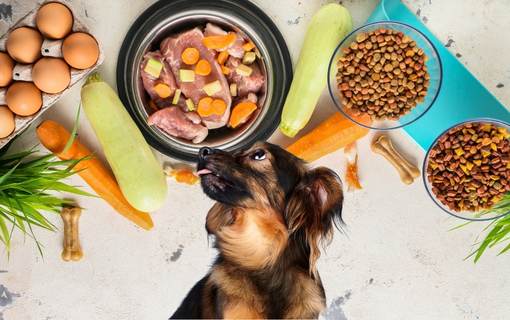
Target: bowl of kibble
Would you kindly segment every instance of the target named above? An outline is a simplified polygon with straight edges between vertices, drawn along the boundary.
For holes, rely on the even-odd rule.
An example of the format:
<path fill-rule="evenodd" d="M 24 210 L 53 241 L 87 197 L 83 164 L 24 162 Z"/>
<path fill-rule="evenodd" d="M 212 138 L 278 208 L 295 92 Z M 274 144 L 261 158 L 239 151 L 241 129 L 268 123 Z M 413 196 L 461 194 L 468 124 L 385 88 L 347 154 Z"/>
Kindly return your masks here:
<path fill-rule="evenodd" d="M 403 23 L 388 21 L 368 24 L 354 31 L 343 40 L 336 49 L 330 62 L 328 74 L 328 86 L 332 99 L 339 110 L 346 116 L 360 125 L 377 130 L 387 130 L 400 128 L 417 120 L 429 110 L 435 101 L 439 93 L 442 80 L 442 67 L 439 55 L 435 47 L 425 35 L 413 27 Z M 369 114 L 372 119 L 370 126 L 357 120 L 364 114 Z"/>
<path fill-rule="evenodd" d="M 427 190 L 433 201 L 446 212 L 456 217 L 467 220 L 490 220 L 498 218 L 510 213 L 510 124 L 502 121 L 491 119 L 475 119 L 454 125 L 439 136 L 428 150 L 425 158 L 423 170 L 423 179 Z"/>

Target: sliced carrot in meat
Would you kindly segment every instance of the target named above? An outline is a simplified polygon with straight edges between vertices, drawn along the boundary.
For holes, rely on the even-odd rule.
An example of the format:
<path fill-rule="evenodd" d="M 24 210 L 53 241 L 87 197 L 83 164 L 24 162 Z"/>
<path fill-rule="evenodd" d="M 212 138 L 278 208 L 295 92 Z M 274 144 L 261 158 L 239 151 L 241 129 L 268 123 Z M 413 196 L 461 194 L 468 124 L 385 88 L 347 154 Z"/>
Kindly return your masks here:
<path fill-rule="evenodd" d="M 231 69 L 223 65 L 221 67 L 222 73 L 226 75 L 230 74 L 231 70 Z"/>
<path fill-rule="evenodd" d="M 229 122 L 229 127 L 234 128 L 235 128 L 242 124 L 246 122 L 257 108 L 257 106 L 255 103 L 248 101 L 244 101 L 246 102 L 241 102 L 234 107 L 231 114 Z"/>
<path fill-rule="evenodd" d="M 243 43 L 242 49 L 243 47 L 244 51 L 250 51 L 254 49 L 255 48 L 255 44 L 251 41 L 248 42 L 244 44 Z"/>
<path fill-rule="evenodd" d="M 197 110 L 198 114 L 202 117 L 208 117 L 212 115 L 221 115 L 225 113 L 227 106 L 225 102 L 221 99 L 213 99 L 210 97 L 203 97 L 199 102 Z"/>
<path fill-rule="evenodd" d="M 201 99 L 200 98 L 197 109 L 198 114 L 202 117 L 206 117 L 211 115 L 212 114 L 211 111 L 212 107 L 211 107 L 213 100 L 211 97 L 205 97 Z"/>
<path fill-rule="evenodd" d="M 195 68 L 195 72 L 197 75 L 206 76 L 210 74 L 211 72 L 211 66 L 209 62 L 206 60 L 202 59 L 198 61 Z"/>
<path fill-rule="evenodd" d="M 217 58 L 218 63 L 221 65 L 223 65 L 227 60 L 229 56 L 229 53 L 227 51 L 224 51 L 220 52 Z"/>
<path fill-rule="evenodd" d="M 225 113 L 227 106 L 224 100 L 220 99 L 214 99 L 212 103 L 212 107 L 216 115 L 222 115 Z"/>
<path fill-rule="evenodd" d="M 203 39 L 203 43 L 207 48 L 215 50 L 219 50 L 224 49 L 232 45 L 235 41 L 237 37 L 235 33 L 231 32 L 226 35 L 221 35 L 204 37 Z"/>
<path fill-rule="evenodd" d="M 154 86 L 154 90 L 158 95 L 161 98 L 167 98 L 171 96 L 173 92 L 169 86 L 163 83 L 159 83 Z"/>
<path fill-rule="evenodd" d="M 194 65 L 199 60 L 200 56 L 198 49 L 197 49 L 193 47 L 188 47 L 182 52 L 181 57 L 183 62 L 188 65 Z"/>

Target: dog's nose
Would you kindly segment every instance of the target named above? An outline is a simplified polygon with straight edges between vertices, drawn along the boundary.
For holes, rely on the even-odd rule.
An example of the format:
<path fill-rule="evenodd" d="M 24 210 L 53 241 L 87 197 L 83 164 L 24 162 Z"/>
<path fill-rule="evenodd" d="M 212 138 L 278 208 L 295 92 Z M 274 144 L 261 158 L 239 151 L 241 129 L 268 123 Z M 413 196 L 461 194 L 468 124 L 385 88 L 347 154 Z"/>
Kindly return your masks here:
<path fill-rule="evenodd" d="M 201 147 L 198 154 L 200 159 L 205 159 L 207 156 L 212 154 L 214 150 L 208 147 Z"/>

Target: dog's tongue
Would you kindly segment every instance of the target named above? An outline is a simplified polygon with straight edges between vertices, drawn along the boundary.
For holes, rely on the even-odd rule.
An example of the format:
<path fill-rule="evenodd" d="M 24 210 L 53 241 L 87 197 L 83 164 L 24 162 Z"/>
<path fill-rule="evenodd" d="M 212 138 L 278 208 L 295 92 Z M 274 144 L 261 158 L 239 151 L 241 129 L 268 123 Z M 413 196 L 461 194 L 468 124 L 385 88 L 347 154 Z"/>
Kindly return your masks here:
<path fill-rule="evenodd" d="M 210 174 L 213 172 L 207 169 L 202 169 L 200 170 L 196 173 L 200 176 L 208 174 Z"/>

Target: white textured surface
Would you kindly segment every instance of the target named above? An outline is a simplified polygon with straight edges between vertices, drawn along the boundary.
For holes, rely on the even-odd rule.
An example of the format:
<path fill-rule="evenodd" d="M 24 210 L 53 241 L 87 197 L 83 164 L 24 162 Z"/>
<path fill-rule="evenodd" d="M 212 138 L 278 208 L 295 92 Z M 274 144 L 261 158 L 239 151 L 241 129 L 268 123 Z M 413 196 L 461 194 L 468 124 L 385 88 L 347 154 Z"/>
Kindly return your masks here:
<path fill-rule="evenodd" d="M 477 265 L 463 260 L 484 224 L 474 224 L 453 233 L 447 230 L 459 223 L 436 208 L 428 198 L 420 180 L 408 187 L 401 184 L 396 173 L 385 160 L 372 154 L 368 147 L 369 137 L 360 142 L 360 171 L 364 188 L 362 192 L 346 195 L 344 217 L 348 225 L 348 236 L 337 234 L 327 252 L 320 260 L 320 270 L 331 309 L 326 315 L 330 319 L 508 319 L 510 288 L 509 271 L 510 255 L 497 257 L 490 251 Z M 198 187 L 188 187 L 171 182 L 167 206 L 153 215 L 156 228 L 151 232 L 141 231 L 122 218 L 99 199 L 79 199 L 79 203 L 87 209 L 81 219 L 81 240 L 86 255 L 80 263 L 65 263 L 60 260 L 61 233 L 37 232 L 39 239 L 45 246 L 45 258 L 41 259 L 31 241 L 16 236 L 10 261 L 3 254 L 0 258 L 0 319 L 12 320 L 33 319 L 165 319 L 173 312 L 191 286 L 203 276 L 216 252 L 209 248 L 204 228 L 205 215 L 211 204 Z M 507 59 L 510 48 L 509 21 L 510 2 L 505 0 L 407 0 L 406 4 L 426 18 L 428 27 L 445 43 L 453 38 L 450 50 L 463 56 L 459 59 L 505 104 L 510 106 L 510 64 Z M 102 43 L 106 54 L 106 61 L 100 70 L 107 81 L 114 85 L 116 57 L 124 35 L 135 18 L 152 1 L 132 0 L 72 0 L 71 5 L 81 14 Z M 325 1 L 303 0 L 256 0 L 258 4 L 272 17 L 283 33 L 294 58 L 298 55 L 306 25 L 313 13 Z M 58 119 L 71 127 L 79 100 L 79 87 L 72 90 L 42 118 Z M 0 0 L 0 32 L 4 33 L 8 26 L 37 3 L 30 0 L 9 1 Z M 342 1 L 350 10 L 357 26 L 364 21 L 376 4 L 376 0 Z M 403 132 L 393 132 L 393 136 L 399 147 L 417 163 L 421 163 L 424 154 Z M 342 171 L 344 159 L 340 151 L 322 159 L 313 165 L 324 165 Z M 86 119 L 80 120 L 80 138 L 88 145 L 99 150 Z M 335 110 L 325 94 L 310 127 Z M 15 147 L 20 148 L 35 145 L 32 130 Z M 7 5 L 12 5 L 13 18 L 6 17 Z M 276 133 L 272 140 L 281 143 L 288 142 Z M 78 177 L 71 181 L 79 185 L 84 184 Z"/>

